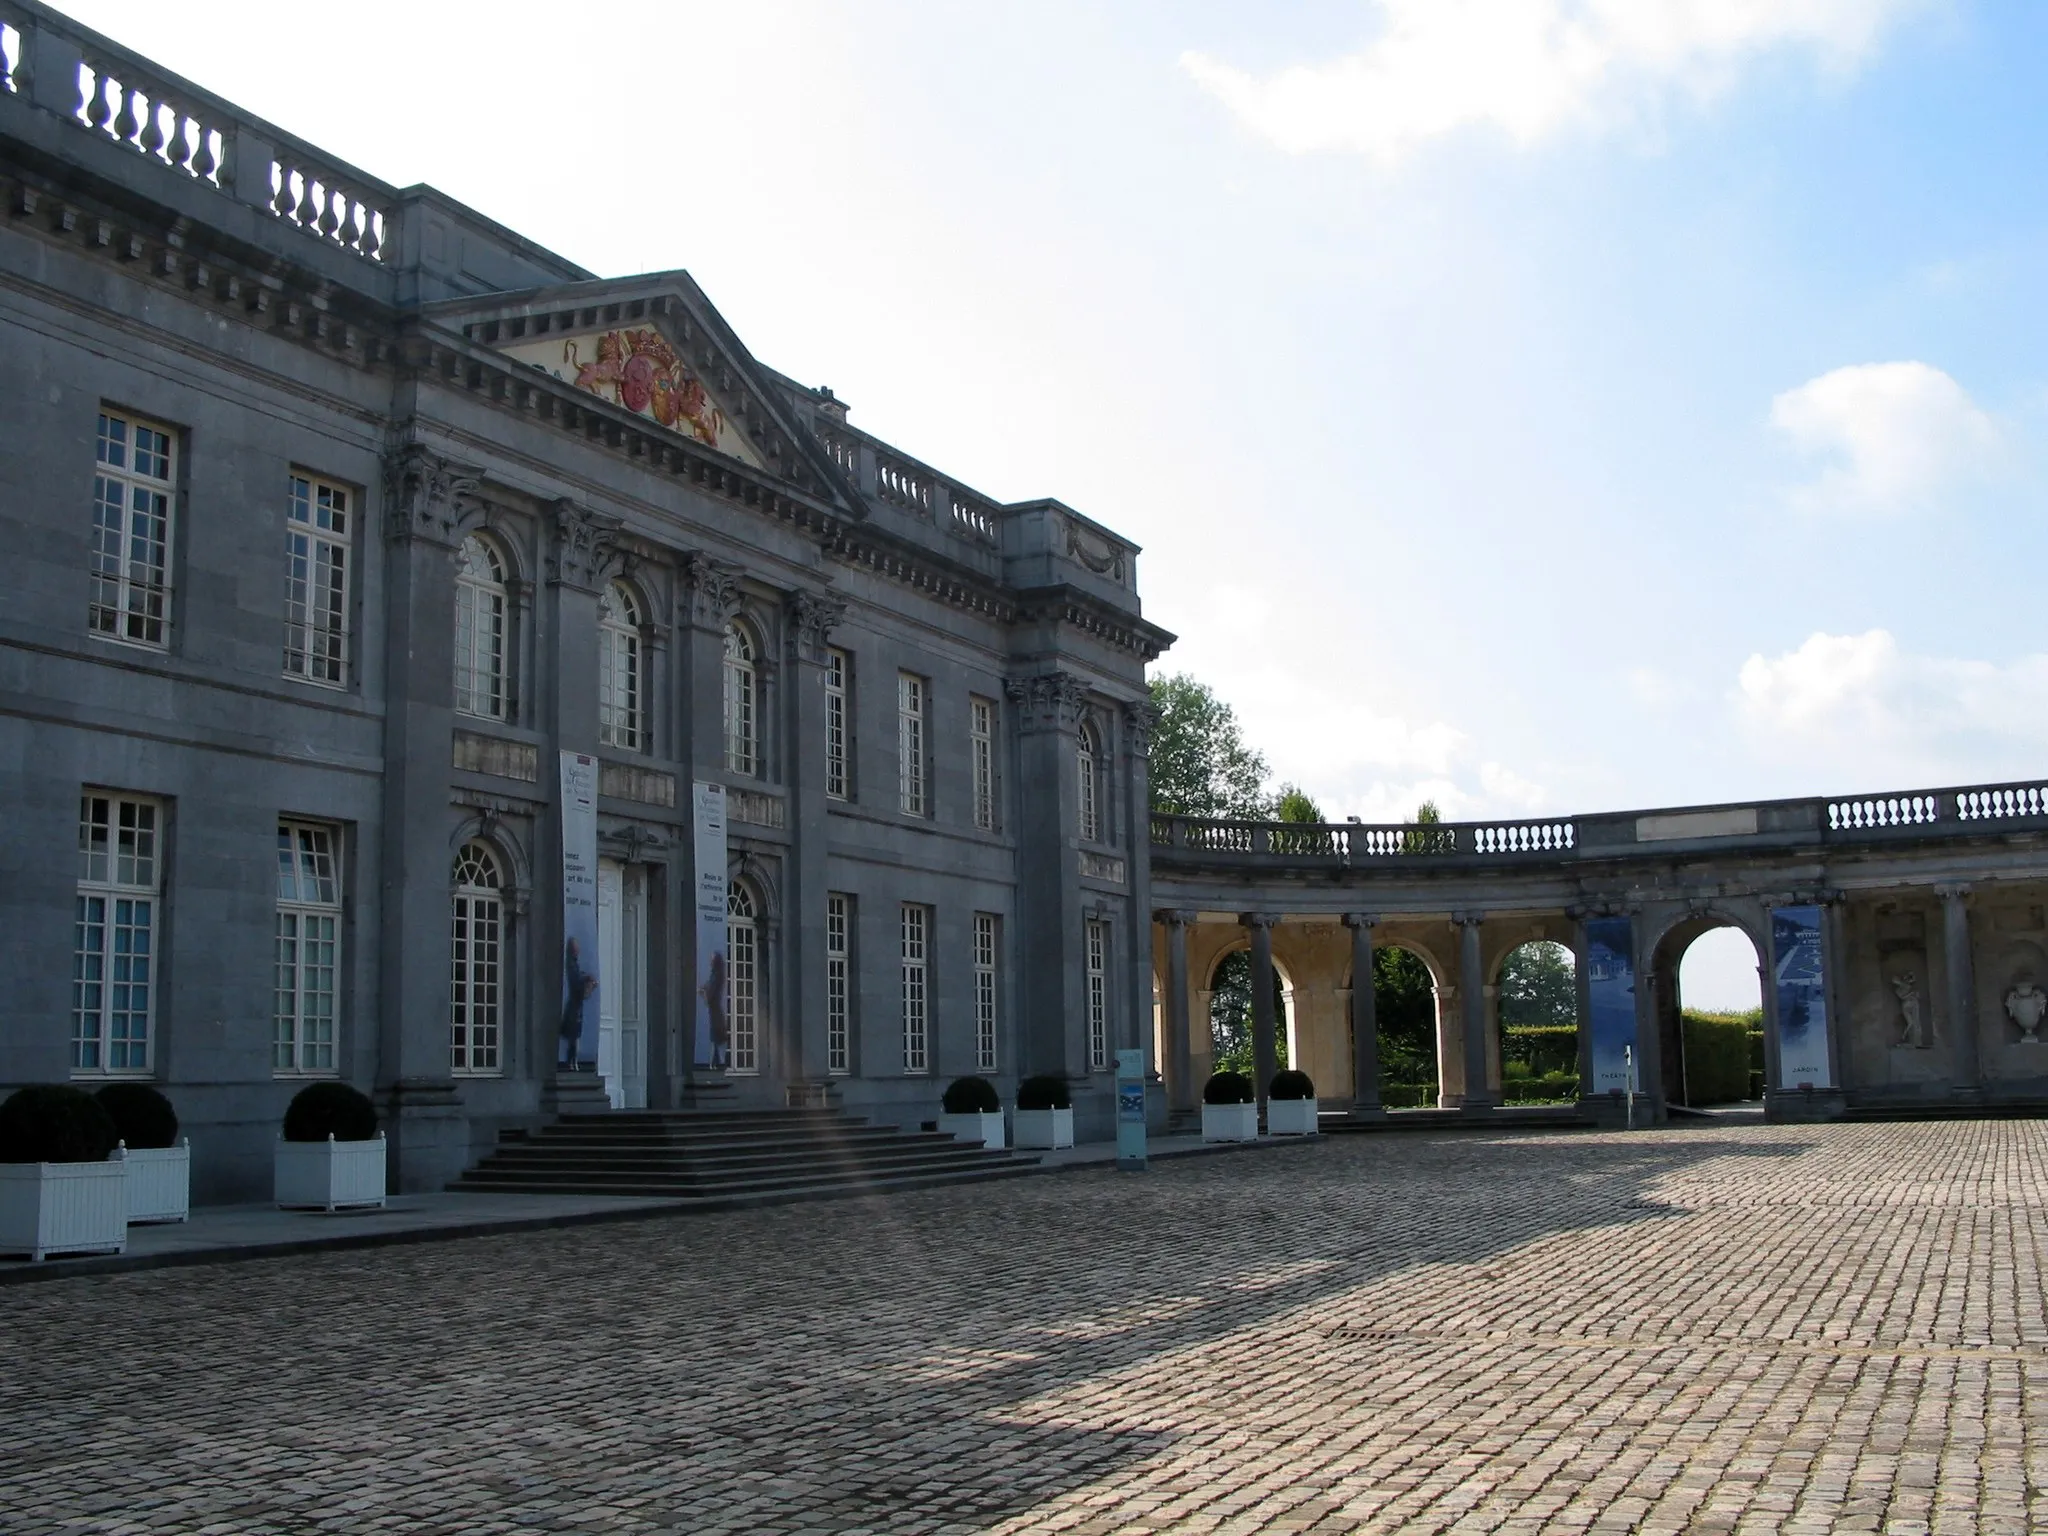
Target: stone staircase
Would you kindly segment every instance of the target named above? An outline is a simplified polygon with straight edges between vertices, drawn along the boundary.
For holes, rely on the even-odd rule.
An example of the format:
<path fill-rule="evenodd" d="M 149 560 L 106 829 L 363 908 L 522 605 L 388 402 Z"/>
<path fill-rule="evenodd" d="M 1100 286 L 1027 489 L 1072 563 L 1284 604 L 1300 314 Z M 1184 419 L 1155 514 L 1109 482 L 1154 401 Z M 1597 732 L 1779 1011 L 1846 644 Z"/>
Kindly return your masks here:
<path fill-rule="evenodd" d="M 493 1151 L 449 1187 L 462 1192 L 643 1196 L 720 1202 L 793 1200 L 957 1184 L 1029 1174 L 1039 1158 L 987 1150 L 944 1134 L 877 1126 L 837 1109 L 795 1108 L 570 1113 L 534 1132 L 506 1131 Z"/>

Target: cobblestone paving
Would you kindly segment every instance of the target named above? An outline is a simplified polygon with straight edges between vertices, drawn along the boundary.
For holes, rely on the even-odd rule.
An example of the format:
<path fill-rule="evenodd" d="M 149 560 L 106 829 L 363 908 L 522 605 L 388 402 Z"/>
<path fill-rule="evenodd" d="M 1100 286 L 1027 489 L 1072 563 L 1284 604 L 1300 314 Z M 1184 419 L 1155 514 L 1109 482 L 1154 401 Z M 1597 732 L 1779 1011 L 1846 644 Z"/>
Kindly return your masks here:
<path fill-rule="evenodd" d="M 69 1280 L 0 1290 L 0 1533 L 247 1533 L 1406 1532 L 2015 1532 L 2048 1530 L 2048 1322 L 2040 1273 L 2048 1231 L 2048 1125 L 1992 1123 L 1692 1130 L 1601 1136 L 1375 1137 L 1157 1165 L 1142 1178 L 1105 1170 L 894 1198 Z"/>

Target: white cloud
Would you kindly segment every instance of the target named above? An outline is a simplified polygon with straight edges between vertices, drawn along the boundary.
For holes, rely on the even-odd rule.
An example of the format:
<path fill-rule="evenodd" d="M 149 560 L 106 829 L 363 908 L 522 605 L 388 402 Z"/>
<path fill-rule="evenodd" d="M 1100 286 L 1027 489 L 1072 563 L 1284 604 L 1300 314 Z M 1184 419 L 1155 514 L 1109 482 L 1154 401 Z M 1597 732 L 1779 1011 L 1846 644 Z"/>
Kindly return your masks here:
<path fill-rule="evenodd" d="M 1999 444 L 1998 427 L 1951 375 L 1921 361 L 1853 365 L 1833 370 L 1774 398 L 1770 421 L 1802 452 L 1826 460 L 1819 476 L 1794 492 L 1796 503 L 1815 509 L 1855 512 L 1898 512 L 1925 506 L 1941 492 L 1982 473 Z"/>
<path fill-rule="evenodd" d="M 1905 788 L 1963 779 L 1988 780 L 2039 774 L 2048 761 L 2048 654 L 2032 654 L 2003 665 L 1981 660 L 1920 656 L 1903 650 L 1889 631 L 1874 629 L 1859 635 L 1813 634 L 1797 649 L 1772 658 L 1752 654 L 1740 670 L 1736 697 L 1739 713 L 1759 753 L 1845 776 L 1839 790 Z"/>
<path fill-rule="evenodd" d="M 1603 126 L 1629 119 L 1672 90 L 1703 100 L 1728 88 L 1744 62 L 1776 48 L 1802 47 L 1836 70 L 1850 69 L 1872 49 L 1883 29 L 1924 0 L 1377 0 L 1385 28 L 1368 46 L 1344 57 L 1258 76 L 1195 51 L 1181 56 L 1182 68 L 1253 130 L 1288 151 L 1347 150 L 1392 163 L 1424 141 L 1473 125 L 1488 125 L 1525 147 L 1569 123 Z"/>

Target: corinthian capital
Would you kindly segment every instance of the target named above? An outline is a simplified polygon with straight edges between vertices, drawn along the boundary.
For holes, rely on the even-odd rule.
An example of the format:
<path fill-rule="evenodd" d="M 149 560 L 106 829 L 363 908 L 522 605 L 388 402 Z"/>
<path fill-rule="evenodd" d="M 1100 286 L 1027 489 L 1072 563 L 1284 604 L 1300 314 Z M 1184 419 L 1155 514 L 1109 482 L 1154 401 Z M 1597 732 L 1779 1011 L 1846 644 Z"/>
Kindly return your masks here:
<path fill-rule="evenodd" d="M 1020 730 L 1070 729 L 1076 725 L 1086 696 L 1084 687 L 1076 677 L 1063 672 L 1051 672 L 1004 680 L 1006 696 L 1018 707 Z"/>
<path fill-rule="evenodd" d="M 824 663 L 831 631 L 843 620 L 847 605 L 845 599 L 832 594 L 799 589 L 789 594 L 787 601 L 788 618 L 787 631 L 789 651 L 792 659 Z"/>
<path fill-rule="evenodd" d="M 610 576 L 615 560 L 622 523 L 565 499 L 554 502 L 550 510 L 550 547 L 548 559 L 551 580 L 586 591 L 597 591 Z"/>
<path fill-rule="evenodd" d="M 738 610 L 740 593 L 737 569 L 701 553 L 690 553 L 683 561 L 683 585 L 688 621 L 695 626 L 712 631 L 723 631 Z"/>
<path fill-rule="evenodd" d="M 387 451 L 383 463 L 386 537 L 392 540 L 419 539 L 450 547 L 456 543 L 456 528 L 473 507 L 483 472 L 479 467 L 455 464 L 439 456 L 420 443 L 399 444 Z"/>

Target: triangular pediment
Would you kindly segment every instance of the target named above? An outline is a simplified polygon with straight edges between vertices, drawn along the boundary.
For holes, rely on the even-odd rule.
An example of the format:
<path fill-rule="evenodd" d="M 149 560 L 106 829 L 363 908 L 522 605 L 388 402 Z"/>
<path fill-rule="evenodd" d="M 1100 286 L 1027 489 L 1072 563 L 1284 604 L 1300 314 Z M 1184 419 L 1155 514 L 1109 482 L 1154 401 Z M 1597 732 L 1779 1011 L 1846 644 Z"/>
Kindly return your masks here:
<path fill-rule="evenodd" d="M 657 323 L 645 320 L 499 343 L 506 355 L 759 469 L 765 461 L 740 426 L 736 415 Z"/>

